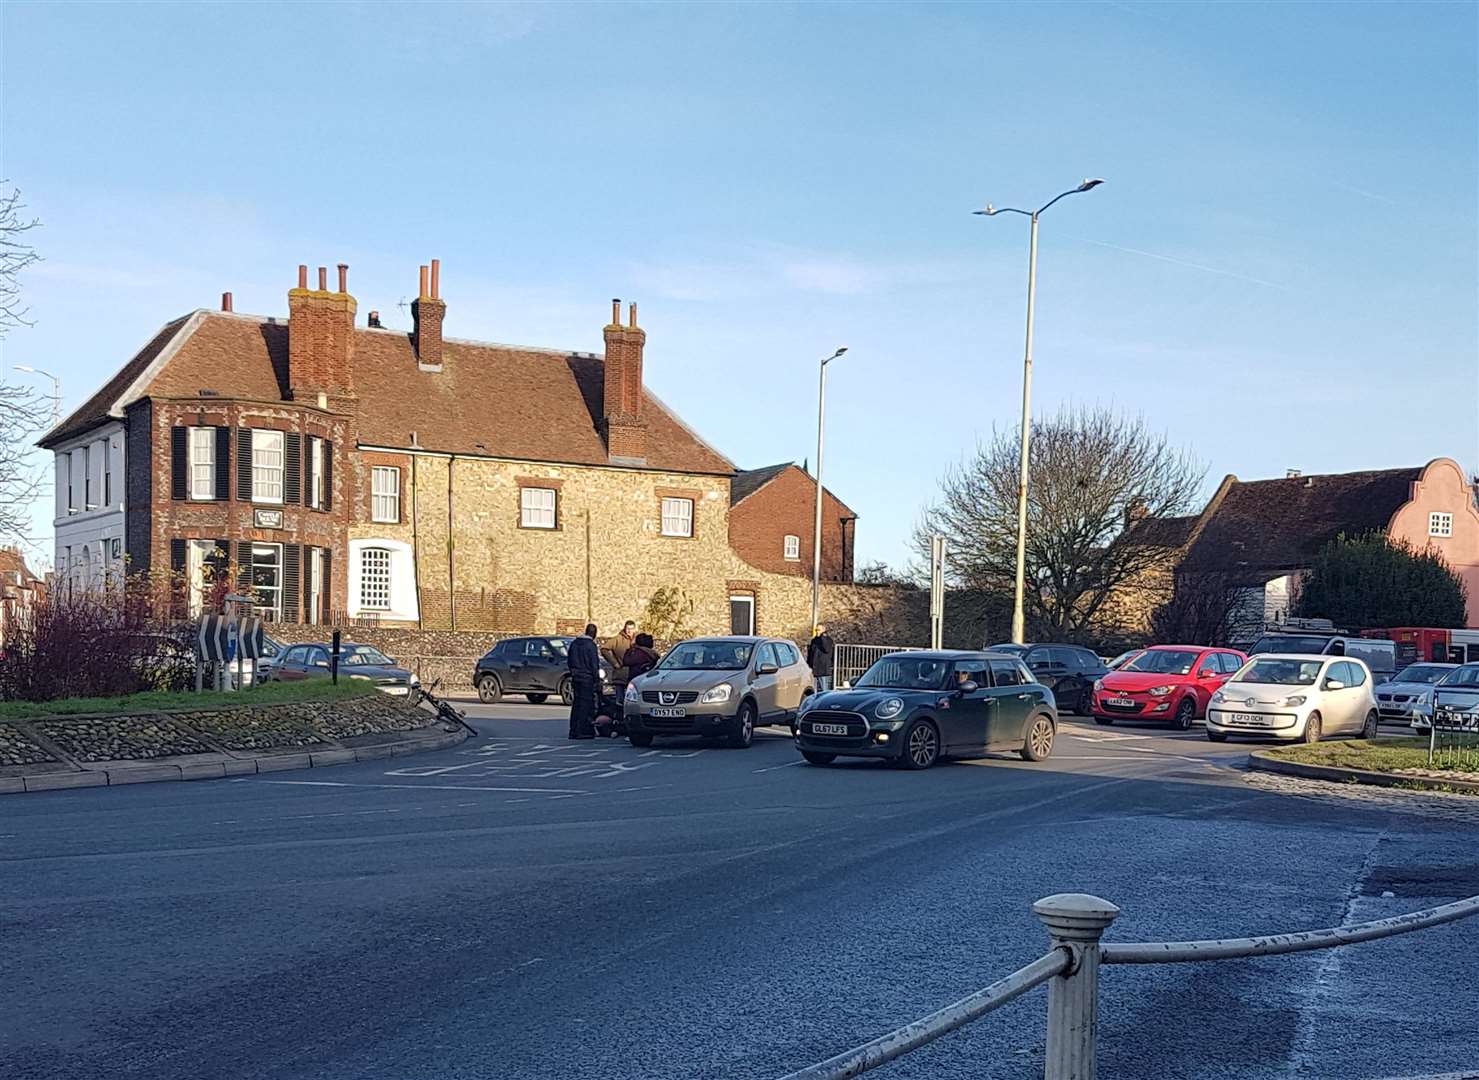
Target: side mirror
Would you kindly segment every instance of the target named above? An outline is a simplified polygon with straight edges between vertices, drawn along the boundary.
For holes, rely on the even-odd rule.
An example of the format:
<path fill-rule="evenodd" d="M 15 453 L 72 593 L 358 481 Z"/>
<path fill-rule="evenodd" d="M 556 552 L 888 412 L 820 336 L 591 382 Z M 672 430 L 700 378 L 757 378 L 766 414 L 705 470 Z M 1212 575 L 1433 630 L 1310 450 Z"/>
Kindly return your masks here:
<path fill-rule="evenodd" d="M 975 692 L 979 689 L 978 685 L 975 681 L 967 680 L 957 686 L 958 693 L 967 694 Z"/>
<path fill-rule="evenodd" d="M 1208 668 L 1205 668 L 1198 672 L 1197 678 L 1204 679 L 1218 677 L 1223 673 L 1219 671 Z"/>
<path fill-rule="evenodd" d="M 777 665 L 772 663 L 762 663 L 756 666 L 756 676 L 769 675 L 778 673 L 779 669 Z"/>
<path fill-rule="evenodd" d="M 1345 683 L 1334 679 L 1326 679 L 1323 685 L 1323 690 L 1341 690 L 1346 688 Z"/>
<path fill-rule="evenodd" d="M 330 665 L 328 660 L 318 660 L 313 663 L 315 667 L 327 669 Z"/>

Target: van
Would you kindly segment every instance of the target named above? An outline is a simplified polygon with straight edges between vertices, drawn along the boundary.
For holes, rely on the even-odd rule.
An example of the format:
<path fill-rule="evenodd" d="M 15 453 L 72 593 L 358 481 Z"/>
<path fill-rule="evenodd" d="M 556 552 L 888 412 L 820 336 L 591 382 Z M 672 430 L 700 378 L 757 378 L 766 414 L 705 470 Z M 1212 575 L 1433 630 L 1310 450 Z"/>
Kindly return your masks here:
<path fill-rule="evenodd" d="M 1316 629 L 1295 628 L 1285 625 L 1264 634 L 1247 650 L 1250 657 L 1261 654 L 1347 655 L 1364 661 L 1378 683 L 1389 681 L 1397 670 L 1397 645 L 1392 640 L 1357 636 Z"/>

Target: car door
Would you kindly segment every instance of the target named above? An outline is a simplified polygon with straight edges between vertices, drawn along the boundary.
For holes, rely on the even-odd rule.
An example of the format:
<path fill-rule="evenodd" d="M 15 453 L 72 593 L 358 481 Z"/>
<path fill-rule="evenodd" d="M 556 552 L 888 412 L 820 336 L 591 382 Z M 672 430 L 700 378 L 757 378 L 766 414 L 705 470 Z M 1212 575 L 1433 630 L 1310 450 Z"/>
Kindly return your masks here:
<path fill-rule="evenodd" d="M 1350 730 L 1353 693 L 1352 681 L 1355 677 L 1350 664 L 1342 659 L 1329 664 L 1320 685 L 1322 689 L 1320 710 L 1325 734 L 1331 734 Z"/>
<path fill-rule="evenodd" d="M 1053 655 L 1059 651 L 1046 646 L 1039 646 L 1028 650 L 1023 658 L 1028 667 L 1040 684 L 1056 692 L 1057 683 L 1068 671 L 1061 655 Z"/>
<path fill-rule="evenodd" d="M 750 690 L 763 723 L 781 711 L 778 702 L 781 682 L 780 667 L 773 643 L 765 642 L 757 648 L 751 662 Z"/>
<path fill-rule="evenodd" d="M 290 648 L 284 652 L 274 671 L 274 677 L 286 682 L 293 682 L 302 680 L 305 676 L 303 663 L 307 650 L 306 646 L 299 645 Z"/>
<path fill-rule="evenodd" d="M 330 677 L 331 673 L 329 651 L 320 646 L 311 646 L 307 648 L 302 669 L 304 678 Z"/>
<path fill-rule="evenodd" d="M 794 713 L 798 708 L 803 695 L 810 683 L 810 669 L 803 662 L 799 652 L 791 642 L 779 641 L 774 644 L 780 666 L 781 687 L 778 705 L 786 713 Z"/>
<path fill-rule="evenodd" d="M 1349 697 L 1349 730 L 1359 733 L 1363 728 L 1367 714 L 1374 706 L 1374 698 L 1372 694 L 1372 676 L 1369 668 L 1359 660 L 1349 660 L 1344 663 L 1349 670 L 1350 679 L 1347 684 Z"/>
<path fill-rule="evenodd" d="M 1189 692 L 1194 698 L 1197 716 L 1204 716 L 1212 694 L 1225 682 L 1227 677 L 1219 654 L 1211 651 L 1202 653 L 1192 667 L 1191 676 L 1188 684 Z"/>
<path fill-rule="evenodd" d="M 993 750 L 1012 749 L 1022 746 L 1025 735 L 1026 724 L 1034 704 L 1034 697 L 1024 679 L 1021 665 L 1012 660 L 990 660 L 990 667 L 993 683 L 992 693 L 996 703 L 988 731 L 988 748 Z"/>
<path fill-rule="evenodd" d="M 537 692 L 554 692 L 558 690 L 560 681 L 568 671 L 568 664 L 565 658 L 558 655 L 552 645 L 546 639 L 530 639 L 527 651 L 526 677 L 531 689 Z"/>
<path fill-rule="evenodd" d="M 936 718 L 941 730 L 941 737 L 947 751 L 956 754 L 981 754 L 987 749 L 992 718 L 997 705 L 991 686 L 989 670 L 984 660 L 965 659 L 956 662 L 948 684 L 951 688 L 943 707 L 937 710 Z"/>

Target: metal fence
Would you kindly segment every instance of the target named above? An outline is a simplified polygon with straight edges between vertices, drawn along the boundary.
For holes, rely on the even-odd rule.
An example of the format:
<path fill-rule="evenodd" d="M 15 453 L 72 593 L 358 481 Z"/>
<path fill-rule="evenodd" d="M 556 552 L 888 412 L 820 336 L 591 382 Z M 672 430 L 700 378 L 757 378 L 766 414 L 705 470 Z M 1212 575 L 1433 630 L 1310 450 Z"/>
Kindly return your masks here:
<path fill-rule="evenodd" d="M 838 643 L 834 650 L 834 677 L 835 685 L 840 686 L 852 683 L 878 659 L 892 653 L 911 651 L 918 651 L 918 647 L 863 644 L 846 644 Z"/>
<path fill-rule="evenodd" d="M 1444 707 L 1442 703 L 1436 703 L 1429 721 L 1428 764 L 1434 768 L 1468 771 L 1479 771 L 1479 711 L 1462 712 Z"/>
<path fill-rule="evenodd" d="M 1101 944 L 1102 934 L 1121 911 L 1114 903 L 1087 894 L 1057 894 L 1037 901 L 1032 909 L 1051 935 L 1051 950 L 1044 956 L 985 988 L 938 1011 L 816 1065 L 788 1074 L 783 1080 L 839 1080 L 860 1075 L 947 1034 L 1047 982 L 1048 1008 L 1044 1080 L 1096 1080 L 1097 979 L 1102 964 L 1147 964 L 1191 962 L 1284 954 L 1351 944 L 1435 926 L 1479 913 L 1479 896 L 1396 917 L 1349 926 L 1250 938 L 1148 943 Z"/>

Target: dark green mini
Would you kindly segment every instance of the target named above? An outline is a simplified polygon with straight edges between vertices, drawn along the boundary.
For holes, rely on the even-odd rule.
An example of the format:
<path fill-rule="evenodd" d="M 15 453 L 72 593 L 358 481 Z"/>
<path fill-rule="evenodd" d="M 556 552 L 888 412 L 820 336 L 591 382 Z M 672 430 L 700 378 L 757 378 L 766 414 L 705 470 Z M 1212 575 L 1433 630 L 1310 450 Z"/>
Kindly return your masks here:
<path fill-rule="evenodd" d="M 1038 683 L 1018 657 L 1007 653 L 966 651 L 897 652 L 880 658 L 850 687 L 816 695 L 803 702 L 796 735 L 797 750 L 813 765 L 826 766 L 840 756 L 883 758 L 908 769 L 927 769 L 943 756 L 976 757 L 995 751 L 1015 751 L 1028 761 L 1041 761 L 1050 755 L 1056 737 L 1057 711 L 1052 691 Z"/>

